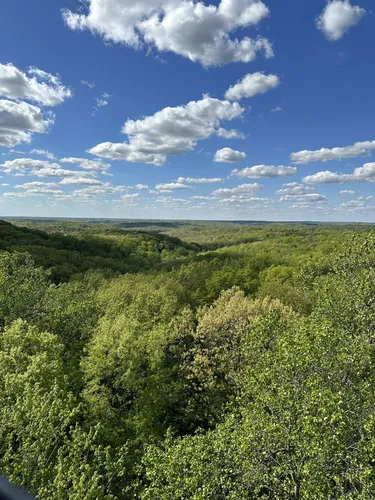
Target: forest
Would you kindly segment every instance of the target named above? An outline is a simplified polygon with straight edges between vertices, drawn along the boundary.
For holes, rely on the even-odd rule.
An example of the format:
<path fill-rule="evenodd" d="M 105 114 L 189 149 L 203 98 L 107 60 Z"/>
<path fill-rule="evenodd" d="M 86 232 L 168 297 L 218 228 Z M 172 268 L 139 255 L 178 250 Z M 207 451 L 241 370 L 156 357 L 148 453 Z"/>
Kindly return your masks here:
<path fill-rule="evenodd" d="M 349 499 L 375 499 L 375 227 L 368 224 L 246 223 L 242 222 L 11 219 L 0 221 L 0 473 L 40 500 L 138 500 Z"/>

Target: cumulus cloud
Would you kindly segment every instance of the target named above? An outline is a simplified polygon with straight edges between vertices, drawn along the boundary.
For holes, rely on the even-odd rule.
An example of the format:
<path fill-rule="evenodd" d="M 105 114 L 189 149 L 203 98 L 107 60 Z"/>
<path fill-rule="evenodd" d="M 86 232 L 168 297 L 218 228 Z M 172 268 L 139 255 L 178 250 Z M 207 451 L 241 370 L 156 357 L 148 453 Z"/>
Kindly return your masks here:
<path fill-rule="evenodd" d="M 257 24 L 269 14 L 269 10 L 261 0 L 223 0 L 217 5 L 206 5 L 202 2 L 189 0 L 139 0 L 136 4 L 128 0 L 87 0 L 88 14 L 74 13 L 67 9 L 63 9 L 63 18 L 67 26 L 73 30 L 88 30 L 103 37 L 105 41 L 123 44 L 138 49 L 146 44 L 162 52 L 169 51 L 187 58 L 194 62 L 199 62 L 206 66 L 222 65 L 232 62 L 249 62 L 256 59 L 258 52 L 263 52 L 267 58 L 273 56 L 272 46 L 266 38 L 259 37 L 252 39 L 246 36 L 241 39 L 229 37 L 237 29 Z"/>
<path fill-rule="evenodd" d="M 309 184 L 324 184 L 341 183 L 350 180 L 350 175 L 348 174 L 336 173 L 331 171 L 325 170 L 327 171 L 320 171 L 315 174 L 307 176 L 303 178 L 303 182 Z"/>
<path fill-rule="evenodd" d="M 278 76 L 272 74 L 266 75 L 262 72 L 256 72 L 245 76 L 238 82 L 227 90 L 224 97 L 229 100 L 233 100 L 237 101 L 243 98 L 253 97 L 258 94 L 262 94 L 277 87 L 280 82 Z"/>
<path fill-rule="evenodd" d="M 366 163 L 361 167 L 354 169 L 352 176 L 352 180 L 356 181 L 373 182 L 375 181 L 375 164 L 374 162 L 372 163 Z"/>
<path fill-rule="evenodd" d="M 326 202 L 326 197 L 320 194 L 316 193 L 305 193 L 307 194 L 295 195 L 287 195 L 280 197 L 280 201 L 291 201 L 295 202 L 312 203 Z"/>
<path fill-rule="evenodd" d="M 76 175 L 72 176 L 67 176 L 59 183 L 62 185 L 86 185 L 88 186 L 93 185 L 103 185 L 104 183 L 94 178 L 81 176 L 79 175 Z"/>
<path fill-rule="evenodd" d="M 218 196 L 230 196 L 234 195 L 247 197 L 248 196 L 253 196 L 258 190 L 263 189 L 261 185 L 257 183 L 250 184 L 242 184 L 234 188 L 222 188 L 214 191 L 211 195 Z"/>
<path fill-rule="evenodd" d="M 173 209 L 178 209 L 176 210 L 188 208 L 187 207 L 192 203 L 190 202 L 192 201 L 181 198 L 174 198 L 170 196 L 166 197 L 159 197 L 155 199 L 155 202 L 162 205 L 164 208 Z"/>
<path fill-rule="evenodd" d="M 371 201 L 375 200 L 375 196 L 371 195 L 367 195 L 369 196 L 361 196 L 357 199 L 360 200 Z M 357 191 L 354 193 L 356 194 L 359 192 Z"/>
<path fill-rule="evenodd" d="M 172 182 L 170 183 L 160 183 L 155 186 L 156 191 L 162 191 L 166 192 L 175 190 L 188 189 L 192 187 L 188 185 L 180 182 Z"/>
<path fill-rule="evenodd" d="M 367 205 L 361 201 L 357 200 L 351 200 L 340 204 L 341 207 L 364 207 Z"/>
<path fill-rule="evenodd" d="M 303 182 L 309 184 L 323 184 L 351 182 L 375 182 L 375 163 L 367 163 L 360 167 L 354 169 L 353 173 L 349 174 L 337 173 L 330 171 L 322 171 L 312 175 L 303 178 Z"/>
<path fill-rule="evenodd" d="M 197 141 L 206 139 L 216 133 L 222 120 L 230 120 L 240 117 L 245 110 L 237 103 L 233 103 L 212 98 L 205 95 L 200 101 L 192 101 L 183 106 L 173 107 L 167 107 L 150 116 L 137 120 L 127 120 L 122 131 L 128 138 L 128 142 L 120 143 L 103 142 L 89 150 L 91 154 L 116 160 L 125 160 L 130 162 L 145 163 L 160 165 L 164 164 L 168 156 L 174 156 L 194 149 Z"/>
<path fill-rule="evenodd" d="M 130 189 L 145 190 L 149 190 L 149 186 L 144 184 L 137 184 L 133 186 L 125 186 L 126 189 Z"/>
<path fill-rule="evenodd" d="M 286 183 L 282 185 L 283 189 L 279 189 L 276 194 L 287 195 L 293 195 L 291 196 L 303 195 L 313 191 L 313 188 L 309 187 L 297 182 L 292 182 L 294 183 Z"/>
<path fill-rule="evenodd" d="M 344 196 L 350 196 L 358 194 L 359 191 L 351 190 L 340 190 L 338 194 Z"/>
<path fill-rule="evenodd" d="M 0 165 L 0 169 L 4 172 L 11 175 L 33 175 L 38 177 L 55 178 L 96 178 L 96 171 L 75 171 L 66 169 L 62 169 L 58 163 L 51 163 L 46 160 L 39 160 L 31 158 L 18 158 L 13 160 L 9 160 Z"/>
<path fill-rule="evenodd" d="M 19 189 L 24 189 L 25 191 L 24 195 L 54 195 L 52 196 L 63 194 L 63 192 L 57 183 L 49 182 L 45 182 L 36 181 L 32 182 L 26 183 L 14 186 Z"/>
<path fill-rule="evenodd" d="M 29 153 L 29 154 L 33 154 L 43 156 L 51 160 L 56 160 L 54 154 L 46 150 L 40 149 L 32 149 Z"/>
<path fill-rule="evenodd" d="M 85 170 L 96 170 L 105 171 L 112 167 L 111 165 L 100 160 L 94 160 L 83 158 L 71 157 L 67 157 L 60 160 L 61 163 L 74 164 L 78 165 L 81 168 Z"/>
<path fill-rule="evenodd" d="M 272 112 L 279 112 L 283 111 L 283 108 L 279 106 L 277 106 L 270 111 Z"/>
<path fill-rule="evenodd" d="M 64 193 L 64 194 L 55 196 L 56 199 L 61 201 L 74 200 L 80 202 L 87 202 L 91 203 L 97 198 L 103 197 L 114 194 L 124 192 L 124 186 L 115 186 L 108 182 L 105 183 L 100 183 L 100 185 L 91 185 L 87 187 L 81 189 L 77 189 L 69 193 Z"/>
<path fill-rule="evenodd" d="M 236 163 L 242 161 L 246 158 L 246 154 L 243 152 L 237 151 L 227 147 L 216 151 L 214 158 L 214 162 L 229 163 Z"/>
<path fill-rule="evenodd" d="M 53 164 L 48 161 L 44 160 L 40 160 L 29 158 L 18 158 L 13 160 L 8 160 L 0 165 L 0 167 L 4 172 L 8 174 L 21 173 L 32 172 L 49 167 L 57 169 L 61 167 L 57 164 Z"/>
<path fill-rule="evenodd" d="M 62 103 L 68 98 L 72 96 L 71 90 L 63 85 L 59 76 L 47 73 L 37 68 L 29 68 L 25 74 L 11 63 L 5 64 L 0 64 L 0 96 L 16 100 L 21 99 L 30 100 L 46 106 L 55 106 Z"/>
<path fill-rule="evenodd" d="M 90 177 L 92 178 L 96 176 L 95 172 L 74 171 L 66 169 L 60 168 L 62 167 L 56 166 L 47 165 L 43 168 L 37 169 L 31 171 L 31 174 L 43 178 L 43 177 L 50 178 L 56 178 L 77 177 Z"/>
<path fill-rule="evenodd" d="M 135 193 L 133 194 L 126 194 L 121 197 L 123 201 L 124 200 L 132 200 L 139 199 L 140 197 L 139 193 Z"/>
<path fill-rule="evenodd" d="M 25 102 L 16 102 L 0 99 L 0 146 L 12 147 L 23 142 L 30 143 L 33 133 L 47 133 L 50 127 L 54 122 L 54 115 L 50 113 L 43 114 L 42 110 L 38 107 Z"/>
<path fill-rule="evenodd" d="M 217 136 L 220 137 L 227 139 L 245 139 L 245 134 L 242 133 L 234 129 L 228 130 L 223 128 L 219 128 L 217 131 Z"/>
<path fill-rule="evenodd" d="M 304 150 L 297 152 L 295 152 L 290 155 L 290 159 L 297 164 L 305 164 L 313 162 L 326 162 L 332 160 L 338 160 L 369 155 L 375 148 L 375 141 L 365 141 L 363 142 L 358 142 L 352 145 L 343 147 L 335 147 L 331 149 L 326 148 L 322 148 L 319 150 Z"/>
<path fill-rule="evenodd" d="M 63 85 L 58 75 L 52 75 L 37 68 L 29 68 L 26 73 L 20 70 L 10 63 L 6 64 L 0 64 L 0 96 L 8 99 L 0 99 L 0 146 L 12 147 L 23 142 L 30 142 L 34 133 L 46 133 L 54 122 L 54 115 L 50 112 L 44 113 L 40 107 L 23 101 L 32 101 L 45 106 L 55 106 L 62 103 L 66 99 L 72 96 L 71 90 Z"/>
<path fill-rule="evenodd" d="M 27 193 L 25 192 L 20 193 L 18 192 L 6 192 L 1 196 L 4 198 L 23 198 L 27 196 Z"/>
<path fill-rule="evenodd" d="M 243 178 L 274 178 L 290 176 L 295 174 L 297 170 L 295 167 L 285 166 L 273 166 L 257 165 L 252 167 L 248 167 L 240 170 L 238 169 L 233 170 L 230 175 L 233 176 Z"/>
<path fill-rule="evenodd" d="M 317 19 L 317 26 L 325 35 L 329 40 L 334 41 L 338 40 L 343 37 L 346 32 L 353 26 L 357 24 L 366 12 L 362 7 L 351 5 L 350 0 L 333 0 L 328 2 L 322 13 Z"/>
<path fill-rule="evenodd" d="M 177 182 L 184 184 L 206 184 L 217 183 L 222 182 L 222 178 L 192 178 L 178 177 Z"/>
<path fill-rule="evenodd" d="M 34 182 L 29 182 L 14 186 L 17 188 L 30 189 L 35 188 L 46 187 L 49 189 L 59 189 L 59 185 L 58 184 L 53 182 L 49 182 L 33 181 Z"/>
<path fill-rule="evenodd" d="M 292 202 L 292 208 L 307 208 L 319 204 L 326 203 L 327 200 L 325 196 L 314 192 L 313 193 L 314 189 L 309 186 L 296 182 L 286 183 L 282 185 L 282 189 L 277 190 L 276 193 L 280 195 L 280 202 Z"/>
<path fill-rule="evenodd" d="M 213 201 L 211 200 L 216 200 L 219 198 L 212 196 L 192 196 L 191 199 L 194 200 L 204 200 L 209 201 L 207 200 Z"/>
<path fill-rule="evenodd" d="M 220 205 L 229 205 L 240 206 L 244 204 L 263 203 L 261 204 L 268 203 L 272 203 L 275 201 L 269 198 L 268 198 L 244 195 L 233 195 L 228 198 L 224 198 L 219 200 Z"/>

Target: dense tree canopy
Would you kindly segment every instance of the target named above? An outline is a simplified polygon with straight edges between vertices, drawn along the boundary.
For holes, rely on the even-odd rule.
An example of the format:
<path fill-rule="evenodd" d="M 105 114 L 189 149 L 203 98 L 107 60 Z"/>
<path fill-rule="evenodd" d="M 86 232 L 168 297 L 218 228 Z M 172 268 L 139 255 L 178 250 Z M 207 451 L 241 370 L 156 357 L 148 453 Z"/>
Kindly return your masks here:
<path fill-rule="evenodd" d="M 40 225 L 22 222 L 28 228 L 0 223 L 0 472 L 42 500 L 189 499 L 371 499 L 375 497 L 375 234 L 371 227 L 185 223 L 147 226 L 105 225 L 54 221 Z"/>

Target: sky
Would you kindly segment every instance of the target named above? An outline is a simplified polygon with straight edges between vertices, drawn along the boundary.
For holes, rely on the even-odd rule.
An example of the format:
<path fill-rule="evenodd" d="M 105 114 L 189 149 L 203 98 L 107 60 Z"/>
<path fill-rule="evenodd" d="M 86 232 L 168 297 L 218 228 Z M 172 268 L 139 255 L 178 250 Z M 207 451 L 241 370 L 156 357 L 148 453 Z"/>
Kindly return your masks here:
<path fill-rule="evenodd" d="M 375 222 L 375 102 L 374 95 L 375 66 L 371 47 L 375 47 L 375 19 L 371 0 L 313 0 L 220 0 L 203 2 L 186 0 L 33 0 L 15 0 L 2 2 L 0 21 L 0 217 L 12 216 L 296 221 L 294 220 Z"/>

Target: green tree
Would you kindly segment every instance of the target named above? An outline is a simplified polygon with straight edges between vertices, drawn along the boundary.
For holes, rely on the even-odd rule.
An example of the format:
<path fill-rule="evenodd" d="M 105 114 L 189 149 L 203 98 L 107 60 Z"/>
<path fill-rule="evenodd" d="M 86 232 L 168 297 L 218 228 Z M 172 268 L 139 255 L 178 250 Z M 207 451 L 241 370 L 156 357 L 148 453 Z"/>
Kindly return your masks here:
<path fill-rule="evenodd" d="M 36 267 L 28 254 L 0 252 L 0 326 L 9 325 L 16 319 L 21 318 L 31 323 L 36 322 L 40 318 L 42 309 L 41 305 L 48 287 L 48 273 L 41 268 Z"/>
<path fill-rule="evenodd" d="M 41 498 L 48 498 L 54 478 L 54 469 L 58 450 L 64 443 L 68 431 L 77 414 L 77 405 L 72 395 L 66 390 L 66 379 L 61 361 L 62 346 L 54 335 L 47 333 L 41 333 L 21 320 L 18 320 L 11 326 L 0 333 L 0 469 L 10 480 L 22 485 L 35 494 L 40 494 Z"/>

